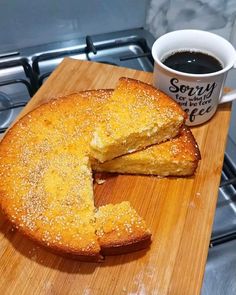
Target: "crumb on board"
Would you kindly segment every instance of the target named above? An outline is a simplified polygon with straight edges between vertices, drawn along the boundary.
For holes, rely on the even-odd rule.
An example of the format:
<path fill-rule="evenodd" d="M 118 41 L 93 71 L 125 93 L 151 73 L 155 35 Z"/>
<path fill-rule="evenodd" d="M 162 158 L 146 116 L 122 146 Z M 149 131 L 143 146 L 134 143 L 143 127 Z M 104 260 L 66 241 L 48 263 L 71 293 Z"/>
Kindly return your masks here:
<path fill-rule="evenodd" d="M 104 183 L 105 183 L 106 180 L 104 179 L 96 179 L 96 183 L 100 185 Z"/>

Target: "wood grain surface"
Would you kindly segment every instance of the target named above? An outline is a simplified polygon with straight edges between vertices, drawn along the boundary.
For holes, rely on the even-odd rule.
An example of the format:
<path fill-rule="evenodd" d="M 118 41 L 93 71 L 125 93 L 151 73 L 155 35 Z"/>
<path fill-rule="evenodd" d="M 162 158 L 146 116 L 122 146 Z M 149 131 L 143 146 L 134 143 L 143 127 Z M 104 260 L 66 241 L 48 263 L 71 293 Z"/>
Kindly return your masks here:
<path fill-rule="evenodd" d="M 95 184 L 95 201 L 96 205 L 119 202 L 123 200 L 129 200 L 137 211 L 145 220 L 152 232 L 152 243 L 150 249 L 124 255 L 107 257 L 103 263 L 86 263 L 60 257 L 50 253 L 20 234 L 0 214 L 0 293 L 5 295 L 12 294 L 82 294 L 86 295 L 99 294 L 105 295 L 118 294 L 149 294 L 162 295 L 166 294 L 183 295 L 199 294 L 201 289 L 218 192 L 224 153 L 230 117 L 230 104 L 220 105 L 214 117 L 207 123 L 199 127 L 191 128 L 199 145 L 202 157 L 195 176 L 186 178 L 161 178 L 150 176 L 111 175 L 101 175 L 107 181 L 101 185 Z M 152 83 L 152 74 L 144 72 L 85 61 L 65 59 L 52 74 L 23 110 L 22 115 L 39 105 L 53 98 L 81 90 L 105 88 L 114 88 L 120 76 L 124 76 L 139 79 L 145 82 Z"/>

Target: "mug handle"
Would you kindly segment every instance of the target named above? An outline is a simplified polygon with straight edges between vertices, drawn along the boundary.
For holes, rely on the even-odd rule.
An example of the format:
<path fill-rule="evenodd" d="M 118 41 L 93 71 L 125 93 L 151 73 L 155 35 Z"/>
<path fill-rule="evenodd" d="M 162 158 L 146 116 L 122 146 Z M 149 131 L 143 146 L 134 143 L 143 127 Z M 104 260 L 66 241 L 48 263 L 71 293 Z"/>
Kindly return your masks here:
<path fill-rule="evenodd" d="M 223 103 L 229 102 L 235 100 L 236 98 L 236 90 L 233 90 L 227 93 L 222 96 L 219 102 L 220 104 Z M 236 61 L 233 66 L 233 69 L 236 69 Z"/>

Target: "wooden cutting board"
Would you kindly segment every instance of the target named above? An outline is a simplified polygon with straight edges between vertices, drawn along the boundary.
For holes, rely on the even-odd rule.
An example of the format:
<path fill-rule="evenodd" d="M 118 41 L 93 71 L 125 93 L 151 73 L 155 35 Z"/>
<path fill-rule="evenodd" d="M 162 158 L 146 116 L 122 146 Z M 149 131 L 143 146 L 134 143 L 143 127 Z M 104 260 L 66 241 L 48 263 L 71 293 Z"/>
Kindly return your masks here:
<path fill-rule="evenodd" d="M 166 294 L 183 295 L 195 295 L 200 293 L 208 249 L 218 192 L 225 146 L 230 117 L 230 104 L 225 104 L 220 106 L 216 114 L 209 123 L 192 129 L 200 148 L 202 158 L 195 176 L 186 178 L 162 178 L 145 176 L 111 175 L 106 177 L 106 182 L 102 185 L 95 184 L 95 201 L 96 205 L 129 200 L 140 215 L 144 217 L 153 235 L 153 240 L 150 249 L 119 256 L 107 257 L 103 263 L 84 263 L 59 257 L 46 251 L 14 230 L 1 214 L 0 223 L 0 293 L 5 295 L 12 294 L 82 294 L 86 295 L 99 294 L 105 295 L 118 294 L 149 294 L 162 295 Z M 124 76 L 135 78 L 152 84 L 152 74 L 144 72 L 85 61 L 65 59 L 54 72 L 26 106 L 22 114 L 26 113 L 42 103 L 56 97 L 82 90 L 104 88 L 114 88 L 119 77 Z"/>

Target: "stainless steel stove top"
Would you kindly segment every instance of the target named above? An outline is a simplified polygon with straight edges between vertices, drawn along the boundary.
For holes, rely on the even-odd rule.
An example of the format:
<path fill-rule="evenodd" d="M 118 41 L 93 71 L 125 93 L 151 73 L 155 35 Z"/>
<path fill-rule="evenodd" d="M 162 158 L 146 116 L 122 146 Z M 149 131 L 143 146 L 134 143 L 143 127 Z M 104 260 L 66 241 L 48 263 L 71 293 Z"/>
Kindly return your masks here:
<path fill-rule="evenodd" d="M 151 55 L 150 49 L 154 40 L 150 33 L 142 29 L 137 29 L 119 32 L 86 37 L 68 41 L 52 43 L 34 47 L 24 48 L 18 51 L 5 53 L 0 54 L 0 132 L 4 132 L 11 122 L 30 98 L 38 89 L 64 57 L 72 57 L 76 59 L 97 61 L 125 67 L 147 71 L 152 71 L 153 67 L 153 61 Z"/>
<path fill-rule="evenodd" d="M 16 52 L 8 53 L 0 55 L 0 132 L 4 132 L 7 127 L 20 111 L 21 109 L 45 81 L 50 74 L 61 61 L 65 57 L 71 57 L 84 60 L 89 60 L 107 63 L 130 68 L 153 72 L 153 62 L 150 49 L 155 39 L 148 32 L 142 29 L 137 29 L 119 32 L 94 36 L 88 36 L 84 38 L 62 42 L 53 43 L 35 47 L 25 48 Z M 213 229 L 211 243 L 203 286 L 202 295 L 215 294 L 222 294 L 220 290 L 224 290 L 224 295 L 232 294 L 233 287 L 236 291 L 235 271 L 236 267 L 236 256 L 234 251 L 236 244 L 236 186 L 229 184 L 227 185 L 227 181 L 236 177 L 236 146 L 233 140 L 229 137 L 225 155 L 224 165 L 222 175 L 222 184 L 225 183 L 226 185 L 220 188 Z M 226 282 L 221 282 L 227 268 L 229 269 L 227 278 L 228 284 L 232 287 L 228 289 L 223 287 Z"/>

